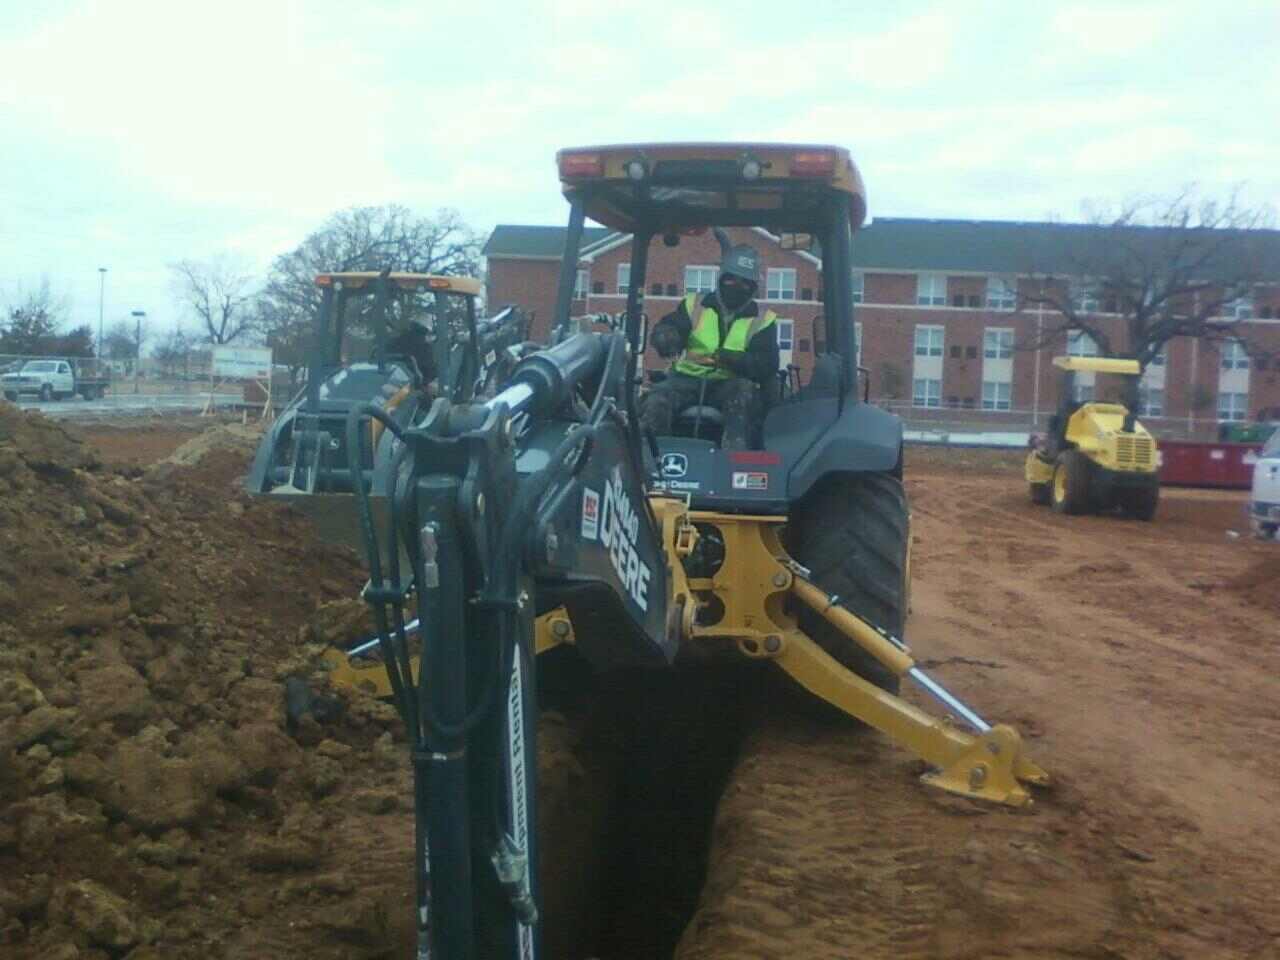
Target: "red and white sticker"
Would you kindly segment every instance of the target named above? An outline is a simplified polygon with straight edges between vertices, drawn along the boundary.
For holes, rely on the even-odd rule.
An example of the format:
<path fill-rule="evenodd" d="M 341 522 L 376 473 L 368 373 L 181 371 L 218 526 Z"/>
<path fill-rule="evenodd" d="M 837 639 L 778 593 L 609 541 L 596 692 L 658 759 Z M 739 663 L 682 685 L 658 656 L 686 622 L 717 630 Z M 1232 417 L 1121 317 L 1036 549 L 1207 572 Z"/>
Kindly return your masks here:
<path fill-rule="evenodd" d="M 759 491 L 768 490 L 769 474 L 765 472 L 733 472 L 732 477 L 732 488 L 736 490 L 748 490 Z"/>
<path fill-rule="evenodd" d="M 597 491 L 584 487 L 583 492 L 581 523 L 581 535 L 583 539 L 597 541 L 599 534 L 600 495 Z"/>

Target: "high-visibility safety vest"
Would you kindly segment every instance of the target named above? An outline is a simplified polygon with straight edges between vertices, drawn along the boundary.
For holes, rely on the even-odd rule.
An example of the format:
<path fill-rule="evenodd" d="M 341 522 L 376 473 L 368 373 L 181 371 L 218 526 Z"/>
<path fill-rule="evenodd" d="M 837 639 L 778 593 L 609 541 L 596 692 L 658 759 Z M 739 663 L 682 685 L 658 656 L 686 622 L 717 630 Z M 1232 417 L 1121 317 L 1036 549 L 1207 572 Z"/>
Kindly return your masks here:
<path fill-rule="evenodd" d="M 733 320 L 722 344 L 720 340 L 720 319 L 716 310 L 704 305 L 698 311 L 697 294 L 691 293 L 685 297 L 684 304 L 692 325 L 684 354 L 672 365 L 676 371 L 686 375 L 714 380 L 730 379 L 733 375 L 729 370 L 714 366 L 699 364 L 686 357 L 709 357 L 721 352 L 744 353 L 755 335 L 775 322 L 776 316 L 770 309 L 754 317 L 738 317 Z"/>

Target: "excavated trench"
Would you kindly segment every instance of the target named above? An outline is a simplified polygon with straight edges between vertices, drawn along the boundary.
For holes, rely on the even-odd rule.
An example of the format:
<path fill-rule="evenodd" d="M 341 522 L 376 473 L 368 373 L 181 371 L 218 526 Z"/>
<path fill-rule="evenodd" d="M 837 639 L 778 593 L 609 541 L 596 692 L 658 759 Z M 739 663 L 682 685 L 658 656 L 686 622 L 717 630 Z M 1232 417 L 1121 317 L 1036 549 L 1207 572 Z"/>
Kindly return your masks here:
<path fill-rule="evenodd" d="M 685 665 L 672 670 L 634 671 L 594 676 L 570 652 L 542 668 L 543 732 L 552 755 L 544 758 L 542 834 L 543 889 L 546 956 L 606 960 L 648 960 L 671 956 L 697 906 L 704 879 L 716 808 L 767 678 L 753 664 L 731 663 Z M 559 750 L 572 751 L 569 776 L 554 754 Z"/>

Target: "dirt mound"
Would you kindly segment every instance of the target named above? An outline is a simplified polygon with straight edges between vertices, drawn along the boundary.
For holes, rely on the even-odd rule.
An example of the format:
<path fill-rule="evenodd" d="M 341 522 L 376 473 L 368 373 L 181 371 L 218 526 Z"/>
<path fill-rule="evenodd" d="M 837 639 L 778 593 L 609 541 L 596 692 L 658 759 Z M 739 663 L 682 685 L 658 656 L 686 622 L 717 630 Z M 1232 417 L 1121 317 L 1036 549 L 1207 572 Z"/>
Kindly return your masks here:
<path fill-rule="evenodd" d="M 248 457 L 255 451 L 263 430 L 263 424 L 220 424 L 204 431 L 182 445 L 162 462 L 185 466 L 193 466 L 199 464 L 211 453 L 218 450 L 240 453 Z"/>
<path fill-rule="evenodd" d="M 290 724 L 284 711 L 283 680 L 298 675 L 323 692 L 318 640 L 364 579 L 355 555 L 317 542 L 307 521 L 282 507 L 252 500 L 228 484 L 244 468 L 251 443 L 240 428 L 221 428 L 188 444 L 178 463 L 203 462 L 200 471 L 177 466 L 136 476 L 107 469 L 74 430 L 0 402 L 0 621 L 0 875 L 0 951 L 11 957 L 48 957 L 72 943 L 86 956 L 259 956 L 266 928 L 271 955 L 357 956 L 377 953 L 392 935 L 386 903 L 401 901 L 410 877 L 397 847 L 382 883 L 353 880 L 352 862 L 329 829 L 345 806 L 374 818 L 396 808 L 403 793 L 403 754 L 395 711 L 376 700 L 324 691 L 332 707 Z M 343 914 L 338 934 L 317 932 L 317 914 Z"/>
<path fill-rule="evenodd" d="M 225 424 L 207 430 L 151 468 L 100 456 L 78 431 L 0 402 L 0 479 L 9 494 L 0 500 L 0 877 L 0 955 L 7 957 L 377 957 L 412 953 L 411 795 L 402 727 L 392 706 L 357 693 L 329 688 L 320 654 L 325 646 L 369 631 L 367 608 L 355 598 L 366 574 L 355 553 L 319 542 L 311 521 L 285 507 L 247 497 L 239 485 L 260 431 Z M 580 914 L 605 823 L 603 778 L 583 767 L 576 735 L 558 714 L 540 722 L 541 834 L 558 854 L 544 863 L 546 916 L 564 956 L 592 925 Z M 310 711 L 293 721 L 286 714 L 285 683 L 301 677 Z"/>
<path fill-rule="evenodd" d="M 1280 614 L 1280 557 L 1272 557 L 1263 559 L 1228 583 L 1228 589 L 1238 594 L 1248 602 L 1269 611 Z"/>

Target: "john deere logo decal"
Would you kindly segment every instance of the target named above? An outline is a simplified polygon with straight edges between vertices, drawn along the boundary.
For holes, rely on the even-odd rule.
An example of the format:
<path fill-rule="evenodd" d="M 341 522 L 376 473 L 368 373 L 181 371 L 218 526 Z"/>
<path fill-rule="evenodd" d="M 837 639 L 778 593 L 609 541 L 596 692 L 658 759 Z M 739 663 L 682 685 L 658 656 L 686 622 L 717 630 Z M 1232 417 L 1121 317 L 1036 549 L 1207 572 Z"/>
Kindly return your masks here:
<path fill-rule="evenodd" d="M 662 478 L 671 479 L 684 477 L 687 471 L 687 456 L 680 453 L 668 453 L 663 455 L 660 467 Z"/>

